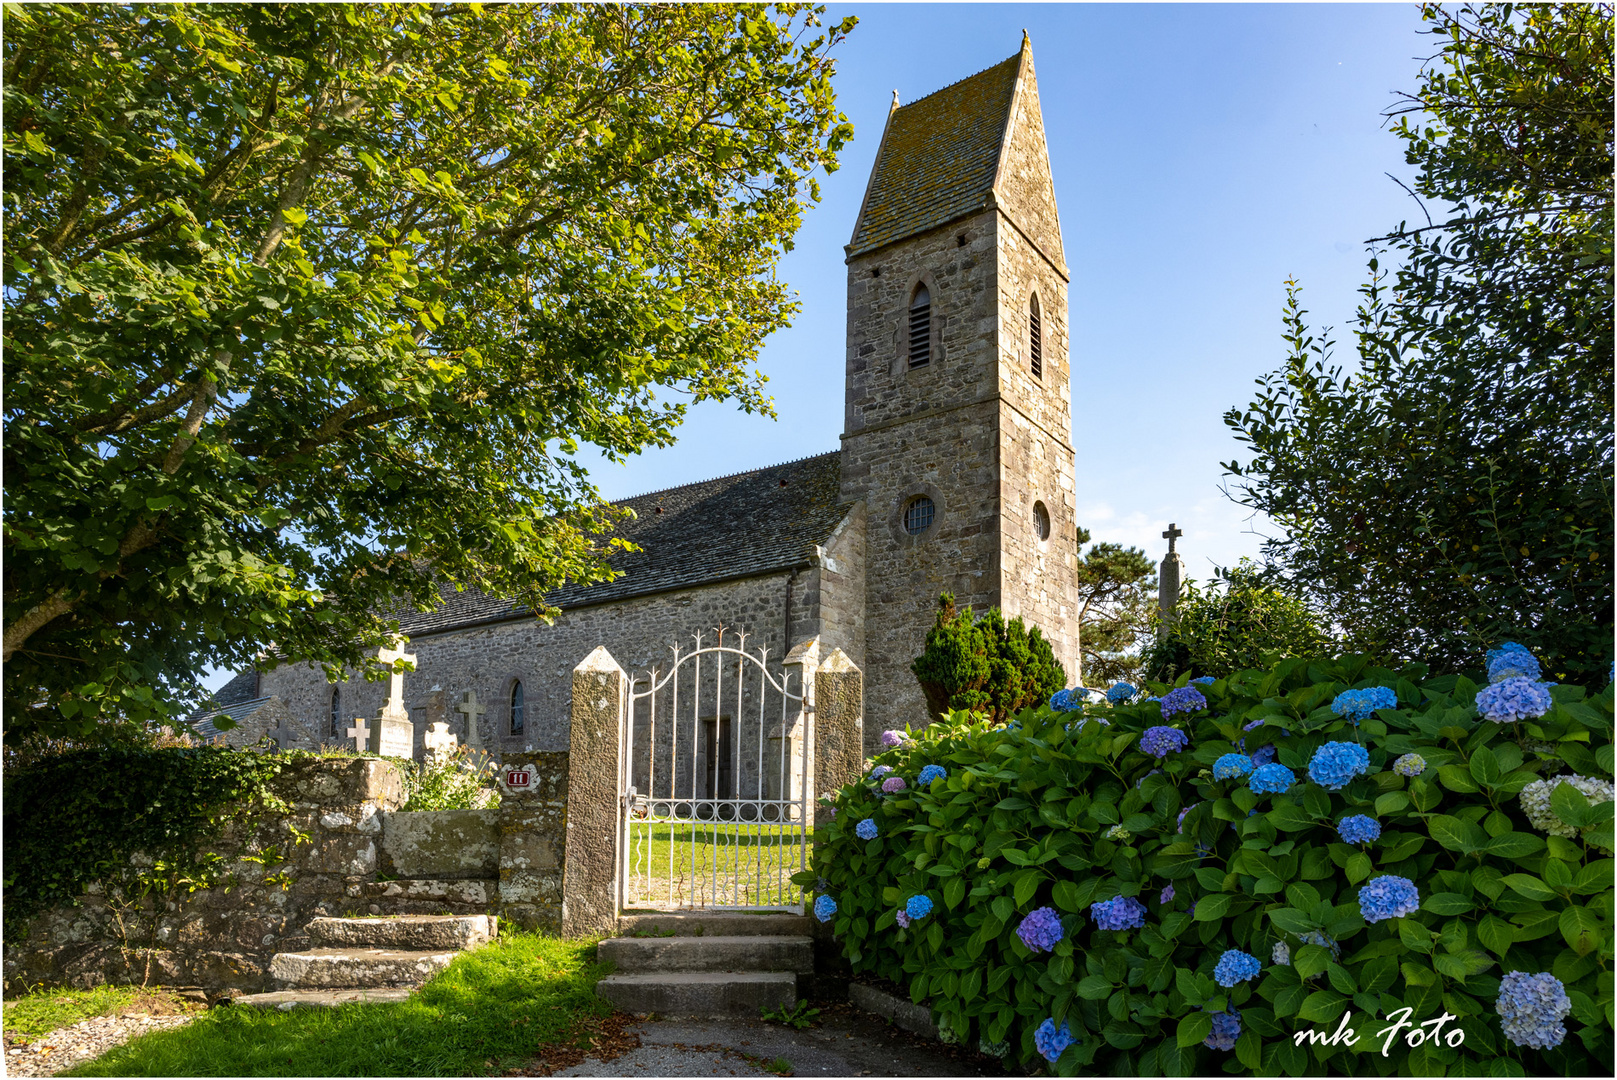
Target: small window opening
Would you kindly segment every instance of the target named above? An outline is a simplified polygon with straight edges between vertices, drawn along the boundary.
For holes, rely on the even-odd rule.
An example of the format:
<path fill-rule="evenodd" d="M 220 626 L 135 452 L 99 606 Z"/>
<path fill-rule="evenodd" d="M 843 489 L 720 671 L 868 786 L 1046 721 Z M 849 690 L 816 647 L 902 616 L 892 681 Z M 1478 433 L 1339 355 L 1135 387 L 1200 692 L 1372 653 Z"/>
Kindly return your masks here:
<path fill-rule="evenodd" d="M 1030 368 L 1033 376 L 1042 379 L 1042 333 L 1040 311 L 1038 299 L 1035 293 L 1030 300 L 1029 316 L 1030 336 Z"/>
<path fill-rule="evenodd" d="M 912 369 L 927 364 L 930 359 L 930 295 L 925 285 L 917 286 L 909 311 L 909 340 L 908 367 Z"/>
<path fill-rule="evenodd" d="M 957 236 L 957 246 L 962 247 L 967 246 L 968 238 L 966 233 L 962 233 Z"/>
<path fill-rule="evenodd" d="M 910 502 L 904 512 L 904 528 L 909 535 L 917 535 L 926 531 L 933 523 L 936 514 L 934 502 L 928 497 L 920 496 Z"/>
<path fill-rule="evenodd" d="M 341 737 L 343 733 L 340 729 L 341 719 L 341 696 L 340 687 L 332 691 L 330 706 L 330 734 L 335 737 Z"/>
<path fill-rule="evenodd" d="M 511 709 L 510 731 L 512 735 L 522 734 L 525 729 L 525 708 L 523 687 L 520 681 L 515 681 L 512 688 L 510 705 Z"/>
<path fill-rule="evenodd" d="M 1033 509 L 1033 523 L 1037 539 L 1042 542 L 1048 540 L 1051 532 L 1051 524 L 1049 514 L 1043 502 L 1035 502 Z"/>

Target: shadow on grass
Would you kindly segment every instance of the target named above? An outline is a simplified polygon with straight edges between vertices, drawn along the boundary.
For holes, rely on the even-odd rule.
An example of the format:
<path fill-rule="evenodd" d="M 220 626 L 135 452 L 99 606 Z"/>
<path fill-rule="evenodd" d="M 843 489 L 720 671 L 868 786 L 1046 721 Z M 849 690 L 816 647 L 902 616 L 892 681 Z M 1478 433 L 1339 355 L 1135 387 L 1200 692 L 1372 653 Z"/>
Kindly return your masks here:
<path fill-rule="evenodd" d="M 214 1009 L 184 1028 L 143 1036 L 65 1075 L 102 1076 L 460 1076 L 496 1073 L 530 1061 L 548 1046 L 586 1046 L 612 1009 L 594 995 L 594 985 L 610 968 L 596 961 L 596 941 L 575 941 L 507 931 L 493 944 L 461 956 L 405 1003 L 357 1004 L 334 1009 L 263 1010 L 240 1006 Z"/>

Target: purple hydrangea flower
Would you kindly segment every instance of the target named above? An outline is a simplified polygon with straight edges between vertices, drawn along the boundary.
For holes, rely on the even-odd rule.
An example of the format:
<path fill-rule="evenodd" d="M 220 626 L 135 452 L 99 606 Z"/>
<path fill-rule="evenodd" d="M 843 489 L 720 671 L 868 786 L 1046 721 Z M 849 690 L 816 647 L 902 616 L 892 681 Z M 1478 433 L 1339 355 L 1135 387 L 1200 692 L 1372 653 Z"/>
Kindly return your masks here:
<path fill-rule="evenodd" d="M 1485 656 L 1487 672 L 1490 683 L 1498 683 L 1510 678 L 1521 677 L 1536 681 L 1541 675 L 1541 665 L 1534 655 L 1524 646 L 1514 642 L 1505 642 L 1499 649 L 1489 650 Z"/>
<path fill-rule="evenodd" d="M 1420 899 L 1417 887 L 1408 879 L 1393 875 L 1383 875 L 1372 879 L 1359 890 L 1359 902 L 1362 915 L 1368 923 L 1375 923 L 1390 918 L 1407 916 L 1415 913 L 1419 908 Z"/>
<path fill-rule="evenodd" d="M 901 908 L 897 913 L 895 919 L 896 923 L 902 928 L 908 928 L 911 923 L 911 919 L 907 911 Z"/>
<path fill-rule="evenodd" d="M 1339 821 L 1338 830 L 1343 842 L 1351 844 L 1360 844 L 1372 842 L 1380 838 L 1382 828 L 1375 819 L 1365 815 L 1351 815 Z"/>
<path fill-rule="evenodd" d="M 1184 749 L 1189 740 L 1185 733 L 1175 728 L 1167 726 L 1154 726 L 1147 729 L 1139 741 L 1140 748 L 1158 758 L 1164 758 L 1167 754 Z"/>
<path fill-rule="evenodd" d="M 1408 753 L 1399 757 L 1393 764 L 1393 771 L 1399 775 L 1407 777 L 1415 777 L 1421 775 L 1426 767 L 1426 761 L 1417 753 Z"/>
<path fill-rule="evenodd" d="M 1317 750 L 1308 766 L 1308 777 L 1327 790 L 1334 791 L 1339 790 L 1365 771 L 1369 764 L 1369 756 L 1365 748 L 1355 743 L 1333 741 L 1325 744 Z"/>
<path fill-rule="evenodd" d="M 873 840 L 878 836 L 879 832 L 877 824 L 872 818 L 866 818 L 859 822 L 856 826 L 855 830 L 858 837 L 865 840 Z"/>
<path fill-rule="evenodd" d="M 1016 932 L 1018 936 L 1027 947 L 1035 953 L 1051 951 L 1065 937 L 1060 916 L 1053 908 L 1046 906 L 1031 911 L 1021 922 Z"/>
<path fill-rule="evenodd" d="M 1108 930 L 1119 931 L 1144 927 L 1146 908 L 1136 898 L 1119 895 L 1108 901 L 1095 902 L 1090 911 L 1098 928 Z"/>
<path fill-rule="evenodd" d="M 1295 783 L 1295 775 L 1288 767 L 1275 763 L 1261 765 L 1253 771 L 1248 782 L 1250 789 L 1255 793 L 1283 794 Z"/>
<path fill-rule="evenodd" d="M 1235 753 L 1224 754 L 1216 760 L 1213 767 L 1213 779 L 1229 779 L 1243 777 L 1254 768 L 1253 759 L 1247 755 Z"/>
<path fill-rule="evenodd" d="M 1047 1061 L 1053 1064 L 1060 1058 L 1065 1049 L 1076 1042 L 1070 1032 L 1068 1024 L 1064 1022 L 1057 1028 L 1052 1018 L 1047 1018 L 1036 1030 L 1034 1038 L 1037 1050 Z"/>
<path fill-rule="evenodd" d="M 814 901 L 813 910 L 818 920 L 823 923 L 829 922 L 836 913 L 838 909 L 836 901 L 831 896 L 822 894 Z"/>
<path fill-rule="evenodd" d="M 1193 712 L 1207 707 L 1207 700 L 1200 691 L 1190 686 L 1185 686 L 1170 691 L 1162 699 L 1160 709 L 1164 719 L 1181 712 Z"/>
<path fill-rule="evenodd" d="M 880 738 L 880 743 L 883 747 L 890 748 L 896 747 L 905 742 L 908 738 L 907 734 L 903 732 L 895 730 L 886 730 L 881 733 Z"/>
<path fill-rule="evenodd" d="M 1356 725 L 1361 721 L 1370 717 L 1376 709 L 1397 707 L 1396 692 L 1384 686 L 1362 689 L 1344 691 L 1336 696 L 1331 705 L 1332 711 L 1347 718 Z"/>
<path fill-rule="evenodd" d="M 1239 1011 L 1231 1007 L 1224 1012 L 1215 1012 L 1212 1017 L 1212 1032 L 1204 1041 L 1204 1045 L 1213 1049 L 1225 1051 L 1233 1050 L 1241 1031 Z"/>
<path fill-rule="evenodd" d="M 875 766 L 872 770 L 870 775 L 874 779 L 879 779 L 892 771 L 892 767 L 884 764 Z"/>
<path fill-rule="evenodd" d="M 1215 981 L 1221 986 L 1231 988 L 1258 975 L 1261 970 L 1261 963 L 1256 957 L 1240 950 L 1231 949 L 1224 952 L 1215 967 L 1214 974 Z"/>
<path fill-rule="evenodd" d="M 932 912 L 934 905 L 932 900 L 925 894 L 918 894 L 910 897 L 906 903 L 905 910 L 912 919 L 921 919 L 926 917 Z"/>
<path fill-rule="evenodd" d="M 1571 1008 L 1571 1002 L 1560 980 L 1548 973 L 1530 974 L 1520 971 L 1510 971 L 1501 981 L 1496 1010 L 1501 1017 L 1504 1035 L 1514 1044 L 1544 1050 L 1559 1046 L 1566 1036 L 1564 1020 Z"/>
<path fill-rule="evenodd" d="M 1165 905 L 1169 903 L 1174 899 L 1175 893 L 1175 889 L 1173 885 L 1169 884 L 1162 889 L 1159 898 L 1159 903 Z"/>
<path fill-rule="evenodd" d="M 881 790 L 886 793 L 893 793 L 907 789 L 907 783 L 902 776 L 890 776 L 882 781 Z"/>
<path fill-rule="evenodd" d="M 1499 724 L 1534 718 L 1544 715 L 1554 704 L 1547 686 L 1523 676 L 1517 676 L 1489 685 L 1476 695 L 1476 707 L 1484 718 Z"/>
<path fill-rule="evenodd" d="M 1176 826 L 1181 826 L 1186 815 L 1193 809 L 1200 804 L 1200 801 L 1182 809 L 1178 814 Z"/>
<path fill-rule="evenodd" d="M 943 767 L 935 764 L 931 764 L 924 767 L 919 773 L 918 782 L 921 786 L 929 786 L 934 780 L 947 776 L 947 770 Z"/>
<path fill-rule="evenodd" d="M 1271 743 L 1258 748 L 1252 753 L 1251 758 L 1254 768 L 1262 767 L 1276 760 L 1279 749 Z"/>

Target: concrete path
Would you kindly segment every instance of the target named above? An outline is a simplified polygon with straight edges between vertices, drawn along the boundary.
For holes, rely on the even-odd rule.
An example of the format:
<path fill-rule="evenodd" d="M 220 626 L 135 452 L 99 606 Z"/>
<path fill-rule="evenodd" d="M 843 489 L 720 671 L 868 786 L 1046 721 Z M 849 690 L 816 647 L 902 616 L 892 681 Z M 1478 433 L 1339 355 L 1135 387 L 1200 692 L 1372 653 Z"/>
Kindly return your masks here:
<path fill-rule="evenodd" d="M 880 1019 L 843 1005 L 823 1008 L 819 1026 L 803 1030 L 757 1020 L 696 1021 L 654 1020 L 637 1022 L 624 1032 L 639 1036 L 640 1046 L 608 1061 L 589 1059 L 554 1075 L 595 1077 L 656 1076 L 762 1077 L 783 1075 L 765 1067 L 781 1058 L 790 1064 L 790 1076 L 885 1077 L 1002 1076 L 1006 1073 L 998 1061 L 912 1036 Z"/>

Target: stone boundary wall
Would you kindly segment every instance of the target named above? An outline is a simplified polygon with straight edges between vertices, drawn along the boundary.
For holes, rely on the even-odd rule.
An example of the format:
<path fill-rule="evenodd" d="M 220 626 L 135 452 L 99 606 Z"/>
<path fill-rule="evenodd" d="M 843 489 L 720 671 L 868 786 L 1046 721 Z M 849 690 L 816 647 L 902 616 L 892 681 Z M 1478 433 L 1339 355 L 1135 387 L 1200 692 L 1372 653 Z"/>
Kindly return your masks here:
<path fill-rule="evenodd" d="M 87 987 L 112 982 L 256 991 L 268 988 L 267 968 L 274 953 L 308 949 L 307 924 L 319 915 L 499 913 L 500 811 L 398 812 L 404 796 L 401 779 L 392 763 L 372 758 L 291 760 L 271 784 L 292 807 L 290 814 L 267 816 L 251 836 L 226 831 L 217 845 L 233 885 L 160 900 L 122 898 L 94 885 L 78 904 L 61 906 L 35 917 L 24 939 L 4 942 L 4 984 L 7 995 L 37 984 Z M 532 823 L 553 848 L 558 871 L 552 884 L 559 923 L 560 864 L 565 824 L 559 811 Z M 247 858 L 277 847 L 282 858 L 267 865 Z M 567 754 L 548 764 L 565 775 Z M 265 879 L 283 874 L 291 880 L 284 886 Z M 294 829 L 308 838 L 296 843 Z"/>

